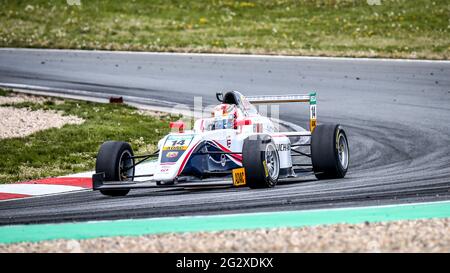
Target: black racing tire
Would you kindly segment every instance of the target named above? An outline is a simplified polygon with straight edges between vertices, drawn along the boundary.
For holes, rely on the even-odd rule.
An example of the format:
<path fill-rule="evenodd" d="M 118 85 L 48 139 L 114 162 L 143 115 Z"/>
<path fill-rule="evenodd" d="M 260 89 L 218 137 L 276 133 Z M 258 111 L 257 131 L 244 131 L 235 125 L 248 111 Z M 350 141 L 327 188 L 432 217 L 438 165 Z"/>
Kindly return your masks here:
<path fill-rule="evenodd" d="M 345 132 L 339 124 L 324 124 L 322 125 L 318 125 L 314 130 L 311 137 L 311 156 L 314 174 L 319 179 L 336 179 L 345 177 L 348 169 L 349 161 L 349 147 L 347 138 Z"/>
<path fill-rule="evenodd" d="M 255 135 L 249 137 L 244 140 L 242 154 L 243 162 L 243 166 L 245 169 L 245 173 L 247 184 L 251 189 L 264 188 L 269 188 L 273 187 L 277 184 L 280 171 L 280 158 L 275 144 L 272 138 L 267 135 Z M 268 164 L 267 165 L 267 160 L 274 161 Z"/>
<path fill-rule="evenodd" d="M 125 166 L 134 165 L 134 159 L 130 158 L 129 157 L 134 155 L 131 147 L 129 143 L 123 142 L 112 141 L 108 141 L 102 144 L 97 155 L 96 162 L 96 166 L 95 170 L 97 174 L 102 172 L 105 174 L 104 181 L 132 181 L 133 179 L 124 180 L 123 173 L 121 175 L 121 167 L 123 163 Z M 117 189 L 119 190 L 99 190 L 103 195 L 112 196 L 124 196 L 128 194 L 130 190 L 129 189 L 123 190 Z M 128 173 L 134 176 L 135 172 L 134 166 Z"/>

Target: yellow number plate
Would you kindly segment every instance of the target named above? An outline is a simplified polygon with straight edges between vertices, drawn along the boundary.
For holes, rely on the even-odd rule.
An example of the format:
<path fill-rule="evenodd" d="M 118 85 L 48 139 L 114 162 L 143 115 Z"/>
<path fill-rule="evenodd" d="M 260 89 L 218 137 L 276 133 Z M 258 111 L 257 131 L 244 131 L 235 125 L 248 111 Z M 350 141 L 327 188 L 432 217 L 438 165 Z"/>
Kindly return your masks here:
<path fill-rule="evenodd" d="M 235 186 L 239 186 L 246 185 L 245 170 L 244 168 L 239 168 L 237 169 L 233 169 L 232 173 L 233 179 L 233 185 Z"/>

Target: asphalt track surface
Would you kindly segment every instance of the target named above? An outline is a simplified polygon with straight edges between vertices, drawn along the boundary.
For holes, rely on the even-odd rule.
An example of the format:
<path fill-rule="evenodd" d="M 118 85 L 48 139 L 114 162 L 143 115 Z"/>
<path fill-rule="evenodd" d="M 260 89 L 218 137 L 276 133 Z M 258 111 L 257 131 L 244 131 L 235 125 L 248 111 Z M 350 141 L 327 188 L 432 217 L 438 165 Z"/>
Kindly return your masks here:
<path fill-rule="evenodd" d="M 349 171 L 345 179 L 318 181 L 312 176 L 303 177 L 296 182 L 280 184 L 271 189 L 253 190 L 241 188 L 193 190 L 171 189 L 132 190 L 127 197 L 112 198 L 90 191 L 4 202 L 0 202 L 0 224 L 32 223 L 210 214 L 328 208 L 445 200 L 450 200 L 450 62 L 366 60 L 327 58 L 295 58 L 285 57 L 161 54 L 26 50 L 0 49 L 0 83 L 24 84 L 61 89 L 85 90 L 101 94 L 112 94 L 132 96 L 144 103 L 158 103 L 167 106 L 177 103 L 192 105 L 194 96 L 202 96 L 204 105 L 215 103 L 215 91 L 237 90 L 247 95 L 266 94 L 301 93 L 318 92 L 318 123 L 341 123 L 347 131 L 351 153 Z M 306 127 L 308 119 L 307 105 L 291 104 L 281 106 L 280 119 Z"/>

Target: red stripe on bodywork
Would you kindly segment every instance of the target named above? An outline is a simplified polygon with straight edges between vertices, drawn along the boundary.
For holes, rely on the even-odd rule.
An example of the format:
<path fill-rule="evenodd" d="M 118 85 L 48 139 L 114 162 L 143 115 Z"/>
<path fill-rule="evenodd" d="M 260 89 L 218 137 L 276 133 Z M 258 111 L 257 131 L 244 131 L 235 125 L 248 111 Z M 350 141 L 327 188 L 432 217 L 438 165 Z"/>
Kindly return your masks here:
<path fill-rule="evenodd" d="M 233 152 L 222 145 L 218 142 L 216 141 L 212 141 L 216 144 L 225 152 L 230 153 L 228 152 Z M 242 156 L 237 154 L 230 154 L 230 156 L 231 156 L 237 160 L 242 162 Z"/>
<path fill-rule="evenodd" d="M 30 197 L 31 195 L 20 194 L 4 193 L 0 193 L 0 200 L 19 199 L 18 198 Z"/>
<path fill-rule="evenodd" d="M 177 174 L 178 175 L 180 175 L 182 171 L 183 170 L 185 165 L 191 154 L 196 147 L 200 142 L 200 141 L 196 143 L 188 153 L 184 159 Z"/>
<path fill-rule="evenodd" d="M 21 184 L 39 184 L 58 185 L 75 186 L 79 187 L 88 188 L 92 188 L 92 178 L 87 178 L 65 177 L 59 177 L 57 178 L 49 178 L 30 181 L 25 182 L 21 182 Z"/>

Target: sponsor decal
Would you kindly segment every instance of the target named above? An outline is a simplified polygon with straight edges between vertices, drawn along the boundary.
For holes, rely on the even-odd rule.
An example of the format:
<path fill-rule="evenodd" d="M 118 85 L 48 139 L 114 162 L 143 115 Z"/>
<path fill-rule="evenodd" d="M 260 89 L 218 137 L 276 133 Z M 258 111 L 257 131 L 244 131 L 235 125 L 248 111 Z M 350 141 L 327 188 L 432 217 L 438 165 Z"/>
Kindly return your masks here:
<path fill-rule="evenodd" d="M 172 158 L 177 157 L 179 152 L 168 152 L 166 155 L 167 158 Z"/>
<path fill-rule="evenodd" d="M 316 126 L 316 120 L 311 120 L 310 123 L 310 130 L 312 133 L 315 128 Z"/>
<path fill-rule="evenodd" d="M 214 140 L 213 142 L 222 150 L 226 152 L 233 152 L 222 145 L 218 142 Z M 242 161 L 242 155 L 234 154 L 229 155 L 234 159 L 240 162 Z"/>
<path fill-rule="evenodd" d="M 227 160 L 226 156 L 223 154 L 221 156 L 221 166 L 224 167 L 225 167 Z"/>
<path fill-rule="evenodd" d="M 170 150 L 187 150 L 188 146 L 165 146 L 167 147 L 163 147 L 164 152 L 165 151 Z"/>
<path fill-rule="evenodd" d="M 310 107 L 310 131 L 313 132 L 316 126 L 316 121 L 317 117 L 316 116 L 316 104 L 311 104 Z"/>
<path fill-rule="evenodd" d="M 163 167 L 165 168 L 161 168 L 160 171 L 162 173 L 168 172 L 170 168 L 168 167 Z"/>
<path fill-rule="evenodd" d="M 310 108 L 310 119 L 316 119 L 316 105 L 311 105 Z"/>
<path fill-rule="evenodd" d="M 163 147 L 163 150 L 186 150 L 188 147 L 193 138 L 193 135 L 170 135 L 166 140 Z"/>
<path fill-rule="evenodd" d="M 188 148 L 191 142 L 194 137 L 193 135 L 181 134 L 174 134 L 168 136 L 162 148 L 162 152 L 161 163 L 176 162 L 184 153 Z"/>
<path fill-rule="evenodd" d="M 241 186 L 246 185 L 245 168 L 239 168 L 237 169 L 233 169 L 232 173 L 233 179 L 233 185 L 236 186 Z"/>
<path fill-rule="evenodd" d="M 340 129 L 339 131 L 340 127 L 337 131 L 336 129 L 336 134 L 335 138 L 336 142 L 336 150 L 339 151 L 339 139 Z"/>
<path fill-rule="evenodd" d="M 292 150 L 291 149 L 291 144 L 289 143 L 287 144 L 277 144 L 276 147 L 277 145 L 277 150 L 281 152 L 288 151 Z"/>
<path fill-rule="evenodd" d="M 317 101 L 316 96 L 316 92 L 312 92 L 308 95 L 310 95 L 310 105 L 316 104 Z"/>
<path fill-rule="evenodd" d="M 268 177 L 269 176 L 268 171 L 268 169 L 266 161 L 264 159 L 263 164 L 263 165 L 265 172 L 265 176 Z"/>

